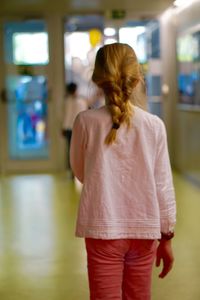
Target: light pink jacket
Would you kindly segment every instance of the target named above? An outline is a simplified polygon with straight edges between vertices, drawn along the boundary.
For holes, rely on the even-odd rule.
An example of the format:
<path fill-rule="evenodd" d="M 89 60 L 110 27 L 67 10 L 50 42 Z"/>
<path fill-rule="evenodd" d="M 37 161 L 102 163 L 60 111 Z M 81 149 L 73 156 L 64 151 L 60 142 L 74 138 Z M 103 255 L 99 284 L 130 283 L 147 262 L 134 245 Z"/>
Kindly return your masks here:
<path fill-rule="evenodd" d="M 144 111 L 138 107 L 134 107 L 134 113 L 131 123 L 131 128 L 128 130 L 126 125 L 122 125 L 117 132 L 117 139 L 115 143 L 109 146 L 104 143 L 105 138 L 112 126 L 111 117 L 106 107 L 104 106 L 100 108 L 86 111 L 79 114 L 74 123 L 70 152 L 72 169 L 75 175 L 83 184 L 77 221 L 76 236 L 104 239 L 134 238 L 143 239 L 155 239 L 160 238 L 160 232 L 166 233 L 174 228 L 176 217 L 176 209 L 174 191 L 167 145 L 167 141 L 165 127 L 162 121 L 156 116 Z"/>

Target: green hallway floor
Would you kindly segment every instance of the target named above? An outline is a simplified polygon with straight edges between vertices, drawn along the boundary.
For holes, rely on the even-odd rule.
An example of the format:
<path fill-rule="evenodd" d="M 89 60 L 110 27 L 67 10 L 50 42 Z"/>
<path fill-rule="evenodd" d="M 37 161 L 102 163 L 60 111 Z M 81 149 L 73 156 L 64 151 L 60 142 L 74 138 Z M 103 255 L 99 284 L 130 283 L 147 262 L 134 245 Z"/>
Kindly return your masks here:
<path fill-rule="evenodd" d="M 86 266 L 86 260 L 83 240 L 74 237 L 75 218 L 79 196 L 79 191 L 76 185 L 66 179 L 65 175 L 32 175 L 28 176 L 13 176 L 0 178 L 0 300 L 88 300 L 88 292 Z M 178 211 L 178 220 L 174 242 L 175 262 L 174 268 L 167 278 L 162 280 L 158 278 L 158 270 L 154 269 L 152 296 L 152 300 L 200 300 L 200 189 L 193 186 L 176 174 L 174 180 L 176 191 Z"/>

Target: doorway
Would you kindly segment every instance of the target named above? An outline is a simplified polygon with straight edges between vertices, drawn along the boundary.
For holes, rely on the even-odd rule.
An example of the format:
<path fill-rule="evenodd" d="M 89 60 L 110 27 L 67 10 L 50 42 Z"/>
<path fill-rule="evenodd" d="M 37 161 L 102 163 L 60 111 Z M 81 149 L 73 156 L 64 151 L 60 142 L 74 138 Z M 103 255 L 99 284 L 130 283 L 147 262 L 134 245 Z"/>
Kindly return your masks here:
<path fill-rule="evenodd" d="M 104 38 L 103 34 L 104 26 L 104 20 L 103 16 L 99 15 L 85 15 L 83 16 L 72 16 L 66 19 L 65 23 L 64 40 L 64 49 L 65 71 L 65 80 L 66 84 L 70 82 L 76 83 L 78 87 L 78 94 L 85 99 L 88 103 L 88 107 L 98 107 L 103 100 L 97 97 L 96 98 L 96 93 L 95 88 L 91 80 L 96 54 L 98 50 L 104 43 Z"/>
<path fill-rule="evenodd" d="M 1 172 L 21 172 L 51 170 L 53 161 L 52 156 L 51 145 L 50 141 L 52 137 L 49 117 L 49 113 L 51 104 L 49 92 L 48 73 L 49 75 L 49 46 L 47 25 L 45 21 L 41 19 L 32 20 L 4 22 L 1 33 L 1 37 L 4 47 L 2 55 L 3 75 L 1 81 L 1 104 L 0 108 L 1 128 Z"/>

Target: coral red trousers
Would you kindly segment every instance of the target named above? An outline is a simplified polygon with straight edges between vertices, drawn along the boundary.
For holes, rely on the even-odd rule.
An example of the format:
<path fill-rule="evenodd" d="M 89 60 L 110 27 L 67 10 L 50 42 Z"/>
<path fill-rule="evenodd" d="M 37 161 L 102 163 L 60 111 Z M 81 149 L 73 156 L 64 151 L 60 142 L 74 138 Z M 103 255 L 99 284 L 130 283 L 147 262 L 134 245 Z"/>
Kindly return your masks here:
<path fill-rule="evenodd" d="M 90 300 L 151 300 L 151 284 L 152 268 L 155 256 L 157 242 L 154 240 L 130 239 L 105 240 L 86 238 L 87 261 L 88 265 L 89 289 L 90 287 Z"/>

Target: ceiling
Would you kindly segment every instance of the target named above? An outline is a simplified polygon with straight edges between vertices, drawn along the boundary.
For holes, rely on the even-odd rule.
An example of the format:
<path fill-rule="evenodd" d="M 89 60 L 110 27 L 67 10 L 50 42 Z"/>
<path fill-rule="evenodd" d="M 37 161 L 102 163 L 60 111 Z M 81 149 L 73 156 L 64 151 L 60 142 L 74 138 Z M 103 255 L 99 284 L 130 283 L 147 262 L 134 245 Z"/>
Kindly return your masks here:
<path fill-rule="evenodd" d="M 119 0 L 54 0 L 0 0 L 0 16 L 23 15 L 45 14 L 52 13 L 61 13 L 64 15 L 70 14 L 85 13 L 99 13 L 109 15 L 111 11 L 115 9 L 120 10 L 125 10 L 127 14 L 135 18 L 147 18 L 152 17 L 158 15 L 166 9 L 173 4 L 173 0 Z"/>

